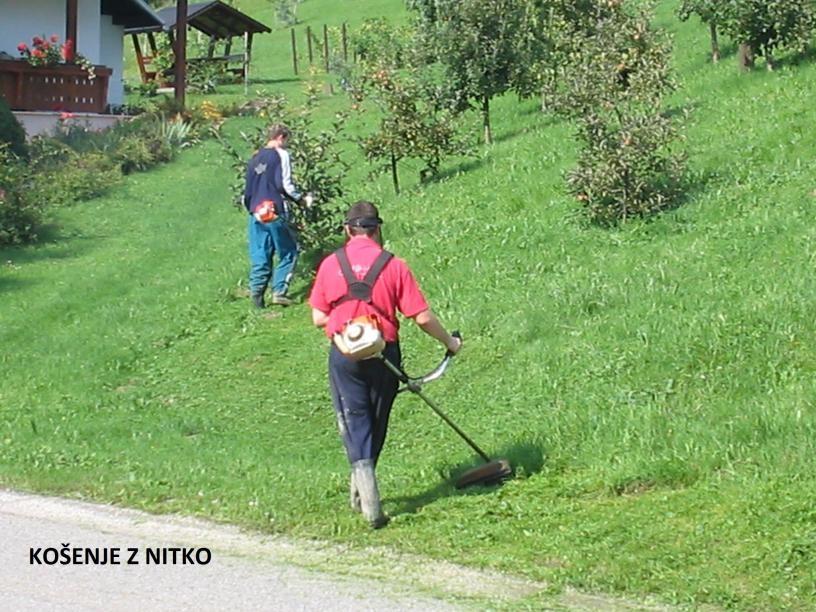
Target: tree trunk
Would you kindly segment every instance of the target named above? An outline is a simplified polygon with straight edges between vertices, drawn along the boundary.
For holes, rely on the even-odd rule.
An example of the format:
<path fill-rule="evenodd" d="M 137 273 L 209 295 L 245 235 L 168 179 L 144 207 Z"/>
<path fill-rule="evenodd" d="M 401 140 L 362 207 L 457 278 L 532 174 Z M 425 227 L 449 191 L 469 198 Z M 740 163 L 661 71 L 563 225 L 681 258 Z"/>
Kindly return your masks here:
<path fill-rule="evenodd" d="M 484 134 L 485 144 L 492 144 L 492 136 L 490 122 L 489 107 L 489 103 L 490 99 L 486 94 L 483 99 L 482 110 L 484 130 Z"/>
<path fill-rule="evenodd" d="M 720 56 L 720 51 L 718 41 L 718 37 L 717 28 L 716 24 L 712 22 L 710 25 L 711 47 L 712 51 L 712 63 L 718 63 Z"/>
<path fill-rule="evenodd" d="M 392 148 L 391 155 L 391 168 L 392 180 L 396 195 L 400 193 L 398 173 L 397 166 L 397 159 L 395 153 Z"/>
<path fill-rule="evenodd" d="M 739 66 L 741 70 L 751 70 L 754 66 L 754 52 L 750 44 L 746 43 L 742 43 L 739 45 L 738 58 Z"/>

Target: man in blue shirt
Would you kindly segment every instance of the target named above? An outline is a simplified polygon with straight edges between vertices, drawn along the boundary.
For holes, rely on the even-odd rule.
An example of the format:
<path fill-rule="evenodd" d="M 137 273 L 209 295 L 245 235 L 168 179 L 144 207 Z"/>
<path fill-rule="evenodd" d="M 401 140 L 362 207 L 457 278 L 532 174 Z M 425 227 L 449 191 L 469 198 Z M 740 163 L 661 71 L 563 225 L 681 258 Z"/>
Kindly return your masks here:
<path fill-rule="evenodd" d="M 248 163 L 244 196 L 244 204 L 249 213 L 248 234 L 250 265 L 249 286 L 253 304 L 259 308 L 265 307 L 264 294 L 271 280 L 273 305 L 288 306 L 293 303 L 287 294 L 298 256 L 297 236 L 290 223 L 290 202 L 298 203 L 304 200 L 307 205 L 311 204 L 309 194 L 304 198 L 292 181 L 290 157 L 285 147 L 291 133 L 285 125 L 277 124 L 268 129 L 268 142 L 252 158 Z M 272 260 L 276 253 L 279 260 L 272 271 Z"/>

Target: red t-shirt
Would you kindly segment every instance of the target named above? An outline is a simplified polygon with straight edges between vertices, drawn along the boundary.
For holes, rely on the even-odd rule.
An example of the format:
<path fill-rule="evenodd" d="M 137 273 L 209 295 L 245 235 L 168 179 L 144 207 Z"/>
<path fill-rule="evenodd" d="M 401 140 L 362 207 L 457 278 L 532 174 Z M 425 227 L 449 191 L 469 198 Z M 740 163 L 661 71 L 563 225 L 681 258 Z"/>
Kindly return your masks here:
<path fill-rule="evenodd" d="M 341 329 L 346 322 L 357 316 L 369 314 L 378 314 L 382 322 L 384 340 L 391 342 L 398 340 L 399 323 L 396 317 L 397 310 L 410 319 L 429 307 L 410 269 L 402 259 L 394 257 L 388 262 L 376 281 L 372 290 L 372 301 L 379 311 L 367 303 L 356 300 L 349 300 L 332 309 L 331 304 L 346 295 L 348 287 L 336 256 L 333 254 L 322 260 L 308 301 L 312 307 L 329 315 L 329 321 L 325 328 L 326 335 L 330 338 Z M 382 249 L 375 241 L 366 236 L 357 236 L 347 242 L 345 248 L 352 269 L 358 279 L 363 279 Z"/>

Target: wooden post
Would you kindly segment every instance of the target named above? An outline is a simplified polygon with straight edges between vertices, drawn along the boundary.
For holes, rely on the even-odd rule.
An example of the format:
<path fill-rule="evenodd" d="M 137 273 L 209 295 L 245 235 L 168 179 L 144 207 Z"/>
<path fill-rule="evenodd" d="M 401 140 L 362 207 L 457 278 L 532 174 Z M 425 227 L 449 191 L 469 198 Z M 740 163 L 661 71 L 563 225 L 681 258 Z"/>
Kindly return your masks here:
<path fill-rule="evenodd" d="M 139 69 L 142 83 L 147 83 L 147 79 L 143 56 L 141 48 L 138 37 L 135 33 L 131 35 L 137 62 Z"/>
<path fill-rule="evenodd" d="M 328 33 L 328 27 L 325 23 L 323 26 L 323 46 L 324 66 L 327 73 L 329 72 L 329 56 Z"/>
<path fill-rule="evenodd" d="M 347 27 L 345 21 L 342 25 L 341 33 L 342 37 L 342 49 L 344 63 L 348 61 L 347 35 Z"/>
<path fill-rule="evenodd" d="M 216 36 L 212 35 L 210 38 L 207 51 L 207 58 L 212 59 L 214 55 L 215 48 L 217 40 Z"/>
<path fill-rule="evenodd" d="M 147 37 L 150 49 L 153 57 L 155 58 L 158 52 L 156 41 L 153 32 L 148 32 Z M 172 32 L 170 32 L 171 43 L 172 41 Z"/>
<path fill-rule="evenodd" d="M 294 73 L 296 75 L 298 75 L 298 65 L 297 50 L 295 30 L 293 27 L 291 30 L 291 39 L 292 53 Z"/>
<path fill-rule="evenodd" d="M 253 34 L 249 32 L 245 32 L 244 39 L 244 87 L 245 95 L 248 95 L 248 88 L 251 59 L 251 54 Z"/>
<path fill-rule="evenodd" d="M 175 59 L 175 80 L 174 85 L 176 102 L 180 110 L 183 111 L 185 106 L 186 80 L 186 51 L 187 29 L 187 0 L 178 0 L 176 12 L 176 43 L 174 51 Z"/>
<path fill-rule="evenodd" d="M 312 37 L 310 26 L 307 26 L 306 31 L 308 49 L 309 65 L 311 66 L 313 63 Z"/>
<path fill-rule="evenodd" d="M 232 42 L 232 37 L 229 37 L 226 41 L 224 54 L 225 56 L 229 56 L 231 52 Z"/>
<path fill-rule="evenodd" d="M 78 0 L 66 0 L 66 25 L 65 40 L 72 40 L 74 55 L 78 54 L 78 43 L 77 39 L 78 23 Z"/>

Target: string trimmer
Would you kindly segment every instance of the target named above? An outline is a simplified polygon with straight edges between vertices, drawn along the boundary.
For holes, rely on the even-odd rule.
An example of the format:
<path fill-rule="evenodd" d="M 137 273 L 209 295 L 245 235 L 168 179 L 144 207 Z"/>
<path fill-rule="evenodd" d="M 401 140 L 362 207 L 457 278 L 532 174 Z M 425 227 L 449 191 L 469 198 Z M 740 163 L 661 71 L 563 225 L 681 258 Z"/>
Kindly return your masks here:
<path fill-rule="evenodd" d="M 422 391 L 422 386 L 427 383 L 438 379 L 444 374 L 454 355 L 449 350 L 439 365 L 426 375 L 419 377 L 411 377 L 380 354 L 379 356 L 384 363 L 404 385 L 398 392 L 409 391 L 417 395 L 439 416 L 484 460 L 485 464 L 468 470 L 459 477 L 456 482 L 456 488 L 462 488 L 478 484 L 485 485 L 499 483 L 512 475 L 512 467 L 507 459 L 492 459 L 432 401 Z M 453 336 L 460 337 L 458 332 L 453 332 Z"/>

